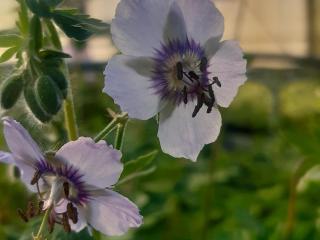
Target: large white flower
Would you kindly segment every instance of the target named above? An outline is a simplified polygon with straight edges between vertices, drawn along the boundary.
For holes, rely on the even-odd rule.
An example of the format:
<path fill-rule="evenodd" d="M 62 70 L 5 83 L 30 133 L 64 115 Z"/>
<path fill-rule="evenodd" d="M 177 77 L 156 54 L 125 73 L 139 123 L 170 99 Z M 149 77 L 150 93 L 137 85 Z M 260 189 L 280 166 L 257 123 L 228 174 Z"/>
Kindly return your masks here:
<path fill-rule="evenodd" d="M 121 51 L 123 55 L 114 56 L 109 62 L 104 73 L 106 77 L 104 92 L 110 95 L 121 108 L 125 112 L 132 118 L 145 120 L 159 114 L 159 124 L 158 137 L 163 151 L 176 157 L 184 157 L 195 161 L 203 146 L 216 140 L 221 126 L 221 117 L 217 106 L 228 107 L 235 96 L 239 87 L 246 81 L 246 62 L 243 58 L 243 54 L 238 44 L 234 41 L 220 41 L 224 30 L 224 18 L 211 1 L 207 0 L 121 0 L 117 8 L 111 27 L 112 36 L 115 44 Z"/>
<path fill-rule="evenodd" d="M 90 138 L 79 138 L 78 140 L 67 143 L 53 155 L 44 155 L 25 129 L 20 124 L 14 120 L 9 118 L 4 118 L 4 133 L 6 141 L 11 153 L 0 152 L 0 161 L 2 162 L 15 164 L 21 171 L 21 178 L 31 191 L 38 192 L 39 196 L 44 204 L 44 209 L 50 209 L 49 222 L 52 226 L 55 223 L 62 223 L 66 229 L 70 228 L 75 231 L 79 231 L 88 225 L 107 235 L 120 235 L 126 232 L 130 228 L 139 227 L 142 222 L 142 218 L 136 205 L 126 198 L 110 189 L 118 180 L 124 166 L 120 163 L 121 152 L 107 145 L 105 141 L 101 141 L 96 143 Z"/>

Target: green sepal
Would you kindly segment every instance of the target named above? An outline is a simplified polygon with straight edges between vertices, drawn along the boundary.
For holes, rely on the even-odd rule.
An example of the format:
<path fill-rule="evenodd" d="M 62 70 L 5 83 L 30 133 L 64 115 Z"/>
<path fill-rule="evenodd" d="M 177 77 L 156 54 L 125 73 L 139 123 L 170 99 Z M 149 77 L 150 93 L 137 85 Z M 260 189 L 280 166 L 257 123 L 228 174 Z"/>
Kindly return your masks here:
<path fill-rule="evenodd" d="M 23 87 L 23 78 L 21 74 L 14 74 L 3 82 L 1 90 L 1 106 L 5 109 L 9 109 L 13 107 L 19 98 L 21 94 Z"/>
<path fill-rule="evenodd" d="M 35 87 L 36 91 L 36 98 L 43 110 L 49 114 L 53 115 L 57 114 L 60 109 L 61 109 L 63 96 L 61 92 L 56 83 L 52 80 L 50 76 L 46 75 L 44 75 L 39 77 L 36 81 Z"/>
<path fill-rule="evenodd" d="M 51 78 L 56 84 L 60 90 L 62 94 L 64 99 L 66 99 L 68 92 L 68 82 L 65 76 L 60 69 L 56 68 L 45 68 L 44 70 L 43 68 L 43 73 L 51 77 Z"/>
<path fill-rule="evenodd" d="M 30 110 L 37 119 L 43 123 L 47 123 L 48 122 L 52 119 L 52 115 L 51 115 L 47 113 L 41 108 L 40 104 L 37 100 L 35 92 L 33 86 L 26 86 L 24 89 L 24 97 L 27 105 Z"/>

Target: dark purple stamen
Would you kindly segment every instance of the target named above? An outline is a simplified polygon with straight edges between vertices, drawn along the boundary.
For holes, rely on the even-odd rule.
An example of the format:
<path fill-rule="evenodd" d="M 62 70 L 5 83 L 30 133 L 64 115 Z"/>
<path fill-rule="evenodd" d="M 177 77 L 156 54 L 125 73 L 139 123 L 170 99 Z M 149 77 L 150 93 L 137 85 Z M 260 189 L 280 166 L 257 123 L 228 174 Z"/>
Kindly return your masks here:
<path fill-rule="evenodd" d="M 206 70 L 207 68 L 208 61 L 206 57 L 204 57 L 201 59 L 200 66 L 200 70 L 203 74 Z"/>

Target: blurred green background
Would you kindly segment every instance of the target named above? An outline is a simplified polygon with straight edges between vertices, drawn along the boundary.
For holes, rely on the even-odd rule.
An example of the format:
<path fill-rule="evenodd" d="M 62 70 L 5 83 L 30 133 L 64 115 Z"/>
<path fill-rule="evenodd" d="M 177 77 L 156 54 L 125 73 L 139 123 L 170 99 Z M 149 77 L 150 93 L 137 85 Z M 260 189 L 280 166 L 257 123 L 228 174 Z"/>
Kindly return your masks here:
<path fill-rule="evenodd" d="M 292 1 L 306 4 L 306 8 L 301 9 L 306 20 L 303 33 L 307 35 L 300 41 L 300 34 L 289 36 L 278 41 L 258 38 L 259 33 L 254 34 L 255 29 L 248 35 L 246 25 L 247 20 L 242 20 L 241 29 L 246 29 L 235 36 L 243 43 L 248 61 L 248 82 L 240 88 L 239 93 L 229 109 L 222 109 L 223 125 L 219 139 L 213 144 L 206 146 L 195 163 L 182 159 L 175 159 L 160 152 L 153 163 L 157 170 L 120 186 L 116 189 L 138 204 L 144 217 L 144 225 L 122 237 L 108 237 L 102 239 L 136 240 L 172 240 L 265 240 L 282 239 L 307 240 L 320 239 L 320 124 L 320 92 L 319 29 L 315 15 L 320 14 L 319 1 L 314 1 Z M 95 136 L 110 120 L 106 109 L 111 107 L 115 110 L 112 99 L 101 93 L 104 82 L 102 73 L 106 62 L 100 62 L 101 56 L 96 56 L 90 46 L 66 43 L 78 57 L 70 63 L 75 104 L 81 136 Z M 27 200 L 32 198 L 21 183 L 13 178 L 14 169 L 0 165 L 0 239 L 31 239 L 31 232 L 37 229 L 21 221 L 16 212 L 16 208 L 25 208 Z M 132 120 L 128 123 L 124 145 L 124 163 L 160 148 L 157 136 L 157 122 L 153 119 L 145 122 Z M 13 116 L 25 126 L 44 150 L 56 149 L 64 143 L 65 134 L 61 120 L 63 116 L 58 116 L 51 126 L 38 125 L 24 108 L 22 101 L 19 109 L 1 114 Z M 58 228 L 49 239 L 91 239 L 85 230 L 79 235 L 64 235 Z M 263 6 L 250 6 L 254 1 L 230 1 L 242 7 L 240 14 L 250 13 L 254 7 L 263 11 Z M 269 1 L 277 11 L 290 2 Z M 89 1 L 90 9 L 101 4 L 109 5 L 108 1 Z M 1 78 L 4 78 L 10 69 L 10 64 L 0 68 Z M 264 46 L 281 44 L 287 47 L 286 51 Z M 4 138 L 0 136 L 1 149 L 6 149 Z M 223 9 L 229 8 L 220 1 L 215 2 Z M 70 5 L 78 4 L 82 1 L 69 1 Z M 266 18 L 265 23 L 259 23 L 264 26 L 270 23 Z M 286 39 L 292 41 L 296 39 L 295 44 L 286 42 Z M 251 42 L 261 47 L 252 47 Z M 15 16 L 13 10 L 10 16 Z M 111 1 L 113 5 L 118 1 Z M 112 143 L 113 136 L 109 136 Z M 84 10 L 86 5 L 82 2 Z"/>

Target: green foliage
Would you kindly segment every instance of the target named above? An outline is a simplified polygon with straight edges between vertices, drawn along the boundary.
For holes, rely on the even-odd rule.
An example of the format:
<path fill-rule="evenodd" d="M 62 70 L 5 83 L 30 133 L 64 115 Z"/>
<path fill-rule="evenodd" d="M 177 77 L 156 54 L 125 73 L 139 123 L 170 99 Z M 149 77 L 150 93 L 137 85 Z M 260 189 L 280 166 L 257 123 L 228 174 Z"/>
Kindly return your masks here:
<path fill-rule="evenodd" d="M 1 94 L 1 106 L 5 109 L 9 109 L 13 107 L 17 101 L 20 96 L 23 89 L 23 78 L 21 74 L 14 74 L 6 79 L 2 85 Z"/>
<path fill-rule="evenodd" d="M 14 34 L 8 34 L 6 35 L 0 35 L 0 46 L 1 48 L 5 47 L 16 47 L 20 46 L 22 42 L 22 38 L 18 35 Z"/>
<path fill-rule="evenodd" d="M 35 15 L 34 15 L 31 20 L 30 27 L 30 37 L 29 44 L 30 50 L 34 53 L 38 53 L 39 51 L 42 47 L 43 40 L 42 29 L 41 23 L 39 18 Z"/>

